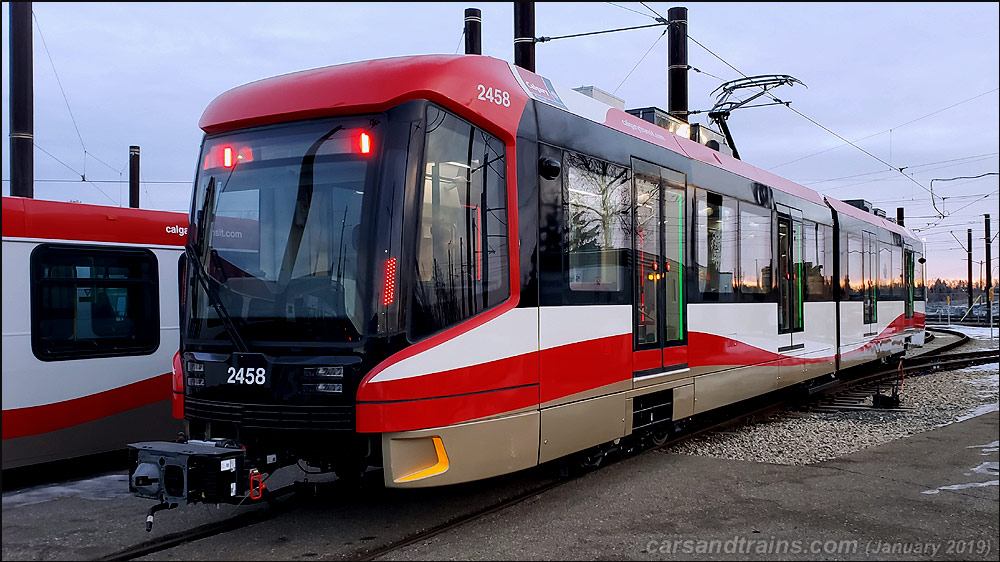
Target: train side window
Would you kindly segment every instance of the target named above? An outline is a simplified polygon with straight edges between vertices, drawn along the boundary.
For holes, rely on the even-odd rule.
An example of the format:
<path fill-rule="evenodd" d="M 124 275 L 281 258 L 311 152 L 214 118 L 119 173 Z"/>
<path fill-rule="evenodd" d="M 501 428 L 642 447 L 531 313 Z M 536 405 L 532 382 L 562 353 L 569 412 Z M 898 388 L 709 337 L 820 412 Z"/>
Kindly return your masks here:
<path fill-rule="evenodd" d="M 850 233 L 847 237 L 847 266 L 844 272 L 843 290 L 848 300 L 860 302 L 864 300 L 865 292 L 864 275 L 863 271 L 864 263 L 864 251 L 862 243 L 862 237 L 858 234 Z"/>
<path fill-rule="evenodd" d="M 736 271 L 738 223 L 735 200 L 697 188 L 695 198 L 695 259 L 697 270 L 699 291 L 703 300 L 714 301 L 731 299 L 734 292 L 734 276 Z"/>
<path fill-rule="evenodd" d="M 805 301 L 827 301 L 832 300 L 832 280 L 831 276 L 832 244 L 832 232 L 830 227 L 810 221 L 804 221 L 803 227 L 804 235 L 804 253 Z"/>
<path fill-rule="evenodd" d="M 773 287 L 771 237 L 771 210 L 747 203 L 739 202 L 739 251 L 740 259 L 739 282 L 740 293 L 749 300 L 760 301 L 768 299 Z"/>
<path fill-rule="evenodd" d="M 86 358 L 151 354 L 159 345 L 159 310 L 157 261 L 151 251 L 142 249 L 78 246 L 41 245 L 31 253 L 31 339 L 33 353 L 42 361 L 53 361 Z"/>
<path fill-rule="evenodd" d="M 416 262 L 416 274 L 413 297 L 412 333 L 418 337 L 443 329 L 506 300 L 510 294 L 505 148 L 502 141 L 460 118 L 433 106 L 428 106 L 423 191 L 419 199 L 420 212 Z"/>
<path fill-rule="evenodd" d="M 894 248 L 879 241 L 878 248 L 879 253 L 878 262 L 879 271 L 878 282 L 878 297 L 880 301 L 884 301 L 895 300 L 895 287 L 892 273 L 893 269 L 894 252 Z"/>
<path fill-rule="evenodd" d="M 585 155 L 565 152 L 564 198 L 567 206 L 567 223 L 568 285 L 571 292 L 625 293 L 629 287 L 631 236 L 631 172 L 628 168 Z"/>

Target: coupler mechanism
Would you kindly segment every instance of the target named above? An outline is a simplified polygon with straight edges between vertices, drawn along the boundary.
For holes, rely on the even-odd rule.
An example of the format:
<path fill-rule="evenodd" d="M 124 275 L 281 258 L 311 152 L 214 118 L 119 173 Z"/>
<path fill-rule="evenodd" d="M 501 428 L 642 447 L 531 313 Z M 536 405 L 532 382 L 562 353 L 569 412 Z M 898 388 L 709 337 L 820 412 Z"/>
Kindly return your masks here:
<path fill-rule="evenodd" d="M 157 500 L 161 502 L 148 511 L 146 523 L 147 532 L 151 530 L 153 515 L 156 511 L 174 508 L 181 504 L 202 503 L 241 503 L 249 494 L 254 500 L 262 497 L 263 485 L 258 470 L 247 467 L 246 450 L 227 438 L 208 440 L 188 440 L 184 442 L 172 442 L 158 441 L 128 444 L 130 461 L 129 476 L 129 491 L 139 497 Z"/>

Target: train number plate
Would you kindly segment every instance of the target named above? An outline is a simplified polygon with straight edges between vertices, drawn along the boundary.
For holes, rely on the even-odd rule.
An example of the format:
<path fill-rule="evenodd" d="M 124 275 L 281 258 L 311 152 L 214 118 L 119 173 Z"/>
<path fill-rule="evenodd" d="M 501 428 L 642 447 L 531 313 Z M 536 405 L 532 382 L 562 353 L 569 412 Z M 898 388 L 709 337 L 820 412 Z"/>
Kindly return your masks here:
<path fill-rule="evenodd" d="M 230 361 L 216 369 L 213 377 L 214 381 L 208 381 L 217 385 L 238 386 L 253 388 L 269 388 L 271 381 L 271 373 L 266 360 L 261 354 L 242 354 L 238 353 L 233 355 Z"/>

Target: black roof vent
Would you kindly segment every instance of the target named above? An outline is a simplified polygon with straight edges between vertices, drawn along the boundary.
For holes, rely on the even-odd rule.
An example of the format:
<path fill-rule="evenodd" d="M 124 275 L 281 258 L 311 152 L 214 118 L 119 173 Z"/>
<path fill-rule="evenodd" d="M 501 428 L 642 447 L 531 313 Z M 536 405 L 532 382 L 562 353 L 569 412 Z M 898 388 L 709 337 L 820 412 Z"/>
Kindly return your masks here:
<path fill-rule="evenodd" d="M 872 213 L 873 206 L 871 202 L 861 199 L 853 199 L 849 200 L 844 200 L 843 202 L 850 205 L 863 210 L 868 213 Z"/>

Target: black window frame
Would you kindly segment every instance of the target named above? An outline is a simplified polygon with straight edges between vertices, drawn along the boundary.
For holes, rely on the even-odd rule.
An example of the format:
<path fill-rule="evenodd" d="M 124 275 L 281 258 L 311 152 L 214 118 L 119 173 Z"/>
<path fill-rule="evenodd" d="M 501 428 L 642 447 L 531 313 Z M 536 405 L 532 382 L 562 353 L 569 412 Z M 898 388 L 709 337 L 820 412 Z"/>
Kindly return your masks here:
<path fill-rule="evenodd" d="M 129 247 L 59 244 L 41 244 L 33 249 L 29 258 L 31 340 L 32 353 L 40 360 L 49 362 L 93 358 L 149 355 L 156 352 L 160 344 L 160 319 L 159 270 L 157 257 L 150 249 Z M 144 303 L 135 303 L 136 310 L 145 314 L 133 318 L 133 326 L 146 326 L 145 333 L 141 330 L 132 330 L 136 337 L 145 336 L 133 343 L 126 340 L 132 338 L 95 337 L 76 340 L 76 344 L 56 348 L 52 344 L 55 338 L 45 336 L 43 325 L 46 311 L 52 311 L 53 307 L 43 306 L 43 295 L 47 287 L 58 286 L 68 286 L 78 289 L 85 285 L 89 288 L 102 288 L 139 287 L 146 286 Z M 46 278 L 43 273 L 43 267 L 51 262 L 45 260 L 59 255 L 89 258 L 130 258 L 140 261 L 145 261 L 148 266 L 141 277 L 124 279 L 85 277 Z M 139 263 L 138 269 L 143 272 L 143 267 Z M 71 341 L 63 337 L 62 341 Z"/>
<path fill-rule="evenodd" d="M 738 296 L 736 302 L 761 303 L 777 303 L 777 287 L 774 272 L 775 254 L 774 240 L 776 236 L 776 224 L 775 212 L 769 207 L 742 200 L 737 200 L 737 218 L 738 226 L 736 262 L 737 266 L 737 280 L 735 290 Z M 761 217 L 766 217 L 769 230 L 767 239 L 768 249 L 768 258 L 767 267 L 770 272 L 770 278 L 765 291 L 743 291 L 743 266 L 745 243 L 747 238 L 743 220 L 744 212 Z M 761 278 L 765 278 L 761 269 Z"/>
<path fill-rule="evenodd" d="M 413 214 L 412 223 L 415 228 L 411 245 L 412 256 L 410 269 L 412 276 L 408 299 L 408 310 L 406 317 L 408 340 L 412 343 L 423 340 L 481 314 L 510 300 L 512 293 L 512 283 L 518 282 L 518 278 L 511 275 L 510 256 L 512 249 L 511 238 L 508 226 L 511 212 L 509 198 L 512 187 L 507 174 L 507 158 L 510 147 L 499 136 L 439 105 L 428 102 L 424 110 L 425 131 L 422 136 L 418 172 L 411 209 Z M 500 268 L 501 282 L 497 290 L 481 291 L 467 302 L 475 308 L 465 315 L 454 315 L 450 318 L 432 318 L 423 312 L 433 307 L 422 306 L 418 293 L 421 264 L 420 260 L 426 180 L 424 171 L 428 161 L 428 135 L 433 132 L 429 125 L 431 110 L 443 115 L 442 121 L 448 118 L 455 119 L 470 128 L 470 139 L 474 139 L 476 134 L 491 137 L 490 145 L 497 143 L 503 151 L 500 157 L 484 164 L 493 169 L 499 168 L 502 172 L 498 184 L 502 186 L 502 219 L 496 219 L 504 225 L 502 245 L 505 251 Z M 491 245 L 487 238 L 499 236 L 488 234 L 488 230 L 480 228 L 483 240 L 480 252 L 482 271 L 486 272 L 490 267 L 488 255 Z M 484 225 L 490 220 L 488 214 L 501 209 L 487 206 L 480 219 Z M 483 197 L 489 199 L 490 195 L 484 190 Z M 499 165 L 494 164 L 499 159 Z"/>
<path fill-rule="evenodd" d="M 562 149 L 562 169 L 560 181 L 560 203 L 563 220 L 561 225 L 561 238 L 563 242 L 562 269 L 562 294 L 563 304 L 572 305 L 589 305 L 594 304 L 631 305 L 635 288 L 633 286 L 634 267 L 632 255 L 633 203 L 633 182 L 631 165 L 626 165 L 579 151 Z M 602 166 L 613 167 L 620 172 L 620 176 L 610 176 L 618 179 L 617 188 L 628 200 L 619 203 L 618 213 L 619 225 L 624 231 L 617 233 L 623 236 L 619 247 L 602 248 L 602 252 L 617 251 L 617 260 L 613 267 L 619 276 L 615 290 L 591 290 L 583 286 L 573 287 L 571 281 L 571 255 L 577 254 L 571 247 L 571 237 L 570 232 L 573 225 L 573 216 L 570 207 L 570 169 L 574 158 L 590 160 L 598 163 Z"/>
<path fill-rule="evenodd" d="M 689 225 L 690 231 L 690 280 L 686 283 L 690 288 L 688 294 L 692 297 L 685 300 L 689 303 L 729 303 L 740 302 L 741 298 L 738 283 L 740 257 L 739 230 L 739 199 L 715 190 L 694 186 L 690 199 Z M 707 256 L 700 255 L 702 221 L 706 221 L 706 246 L 708 242 L 708 222 L 699 211 L 698 207 L 700 194 L 704 194 L 706 203 L 720 209 L 729 208 L 733 213 L 728 223 L 723 218 L 719 220 L 722 230 L 720 241 L 723 250 L 719 257 L 724 260 L 727 256 L 732 262 L 731 280 L 729 284 L 730 291 L 704 290 L 700 267 L 702 259 L 706 259 L 706 270 L 708 265 Z M 726 230 L 733 230 L 735 239 L 729 247 L 725 244 Z M 724 252 L 728 248 L 731 254 Z M 755 302 L 755 296 L 750 299 Z"/>

